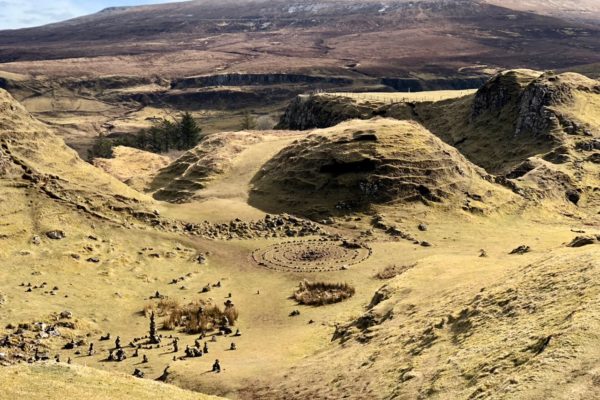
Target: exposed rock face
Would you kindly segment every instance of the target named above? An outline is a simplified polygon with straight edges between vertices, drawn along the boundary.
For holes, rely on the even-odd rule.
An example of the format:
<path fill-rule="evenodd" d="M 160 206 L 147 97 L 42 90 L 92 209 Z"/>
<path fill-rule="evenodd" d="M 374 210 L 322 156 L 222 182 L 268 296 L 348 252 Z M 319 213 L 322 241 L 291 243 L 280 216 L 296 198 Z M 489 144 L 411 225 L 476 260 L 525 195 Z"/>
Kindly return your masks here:
<path fill-rule="evenodd" d="M 519 99 L 521 92 L 525 86 L 535 79 L 540 76 L 539 72 L 528 70 L 511 70 L 499 74 L 495 76 L 483 85 L 478 91 L 473 101 L 471 118 L 475 119 L 486 112 L 499 113 L 503 108 L 511 103 L 516 103 Z"/>
<path fill-rule="evenodd" d="M 352 84 L 352 80 L 348 78 L 338 77 L 295 74 L 276 73 L 268 74 L 249 74 L 233 73 L 229 74 L 207 75 L 183 78 L 174 80 L 170 86 L 174 89 L 179 89 L 193 87 L 220 86 L 262 85 L 307 83 L 310 84 L 327 84 L 339 86 L 348 85 Z"/>
<path fill-rule="evenodd" d="M 403 120 L 416 120 L 447 143 L 455 147 L 472 162 L 495 174 L 508 178 L 502 183 L 515 192 L 535 200 L 553 199 L 579 205 L 600 202 L 596 165 L 600 163 L 599 143 L 600 126 L 592 110 L 600 106 L 600 83 L 578 74 L 564 73 L 559 75 L 528 70 L 513 70 L 500 73 L 491 79 L 473 96 L 432 103 L 428 102 L 387 104 L 375 103 L 359 103 L 350 98 L 318 95 L 298 98 L 289 106 L 279 125 L 296 129 L 324 127 L 352 118 L 365 119 L 382 116 Z M 367 167 L 367 161 L 354 167 Z"/>
<path fill-rule="evenodd" d="M 600 150 L 600 139 L 591 139 L 593 140 L 581 141 L 576 144 L 576 149 L 581 151 L 585 151 L 592 152 L 590 151 Z"/>
<path fill-rule="evenodd" d="M 124 102 L 134 101 L 146 106 L 162 106 L 166 104 L 184 110 L 222 109 L 224 107 L 254 106 L 256 104 L 274 104 L 286 101 L 296 95 L 305 91 L 304 87 L 298 85 L 274 86 L 257 86 L 251 89 L 217 88 L 212 87 L 201 88 L 166 90 L 154 92 L 124 93 L 117 95 L 117 100 Z"/>
<path fill-rule="evenodd" d="M 286 110 L 277 127 L 279 129 L 284 129 L 303 130 L 315 128 L 324 128 L 333 126 L 343 121 L 350 119 L 367 119 L 374 116 L 374 110 L 369 106 L 361 106 L 354 103 L 349 99 L 345 98 L 327 97 L 315 95 L 310 96 L 306 95 L 300 95 L 293 100 Z"/>
<path fill-rule="evenodd" d="M 567 134 L 575 134 L 582 133 L 584 127 L 557 111 L 556 106 L 571 104 L 574 100 L 574 90 L 595 91 L 597 82 L 585 78 L 576 74 L 566 74 L 556 75 L 552 73 L 542 74 L 536 71 L 524 70 L 512 70 L 498 74 L 487 82 L 477 93 L 473 101 L 471 118 L 475 120 L 480 116 L 488 113 L 499 114 L 508 107 L 510 112 L 514 112 L 514 132 L 515 136 L 523 135 L 536 136 L 550 135 L 554 131 L 562 128 Z"/>
<path fill-rule="evenodd" d="M 515 135 L 525 134 L 538 135 L 543 135 L 559 127 L 560 123 L 558 117 L 550 108 L 550 107 L 568 102 L 573 100 L 573 94 L 570 86 L 561 82 L 560 77 L 544 75 L 539 79 L 531 83 L 522 94 L 519 107 Z"/>

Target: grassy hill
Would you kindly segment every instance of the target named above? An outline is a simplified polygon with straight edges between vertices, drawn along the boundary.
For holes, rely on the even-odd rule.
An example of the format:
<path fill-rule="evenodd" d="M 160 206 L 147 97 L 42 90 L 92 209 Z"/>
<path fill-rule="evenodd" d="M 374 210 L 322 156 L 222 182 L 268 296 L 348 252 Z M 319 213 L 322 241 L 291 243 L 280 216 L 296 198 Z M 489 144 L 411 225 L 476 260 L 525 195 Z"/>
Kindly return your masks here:
<path fill-rule="evenodd" d="M 432 113 L 427 119 L 385 118 L 354 120 L 310 132 L 223 132 L 211 138 L 155 174 L 157 190 L 173 189 L 171 202 L 158 201 L 85 162 L 5 92 L 0 92 L 0 356 L 3 396 L 120 398 L 203 398 L 199 393 L 244 399 L 487 398 L 596 398 L 597 289 L 599 214 L 595 108 L 579 107 L 596 102 L 596 83 L 577 76 L 514 71 L 499 76 L 476 94 L 440 101 L 387 103 L 375 97 L 358 105 L 340 96 L 316 96 L 326 104 L 330 99 L 373 117 L 374 110 L 405 115 Z M 476 154 L 458 150 L 477 140 L 483 149 L 487 134 L 514 134 L 517 125 L 526 140 L 550 139 L 553 148 L 535 147 L 518 164 L 506 140 L 493 148 L 510 166 L 506 175 L 494 177 L 470 160 Z M 231 330 L 241 335 L 219 334 L 217 321 L 205 336 L 166 323 L 181 309 L 202 304 L 223 307 L 229 299 L 240 314 Z M 353 295 L 341 302 L 320 306 L 303 306 L 292 298 L 302 281 L 333 283 L 353 289 Z M 382 181 L 368 207 L 337 209 L 340 200 L 360 200 L 361 183 Z M 298 212 L 317 207 L 331 212 L 312 221 L 285 214 L 264 215 L 275 205 L 278 213 Z M 156 309 L 160 346 L 147 344 L 150 309 Z M 114 173 L 140 176 L 137 156 Z M 185 346 L 196 347 L 196 341 L 210 350 L 201 357 L 185 357 Z M 109 361 L 118 335 L 127 357 L 121 361 Z M 496 133 L 498 115 L 506 115 L 511 128 Z M 166 382 L 183 390 L 149 381 L 160 377 L 169 366 Z M 462 129 L 469 140 L 461 144 L 449 140 Z M 144 372 L 148 382 L 130 377 L 136 367 Z M 216 358 L 222 363 L 222 373 L 211 372 Z M 264 189 L 258 202 L 252 189 Z M 580 189 L 578 201 L 568 191 Z M 52 362 L 55 356 L 72 365 Z"/>
<path fill-rule="evenodd" d="M 0 369 L 0 374 L 3 384 L 3 389 L 0 398 L 4 399 L 27 398 L 33 399 L 42 398 L 50 400 L 57 400 L 67 398 L 84 398 L 96 400 L 127 400 L 158 399 L 165 400 L 175 398 L 185 400 L 218 400 L 218 397 L 204 395 L 183 390 L 173 386 L 120 374 L 110 373 L 91 368 L 80 366 L 69 366 L 65 364 L 21 366 Z"/>

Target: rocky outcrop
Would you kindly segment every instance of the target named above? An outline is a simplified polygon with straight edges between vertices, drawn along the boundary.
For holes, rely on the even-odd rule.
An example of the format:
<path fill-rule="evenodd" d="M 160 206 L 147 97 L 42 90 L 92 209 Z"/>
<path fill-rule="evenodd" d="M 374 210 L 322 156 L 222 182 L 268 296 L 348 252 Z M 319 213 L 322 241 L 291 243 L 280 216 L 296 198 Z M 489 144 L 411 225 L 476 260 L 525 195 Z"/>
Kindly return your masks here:
<path fill-rule="evenodd" d="M 255 221 L 243 221 L 239 219 L 232 220 L 228 223 L 216 224 L 205 221 L 197 224 L 193 223 L 186 223 L 162 221 L 160 223 L 167 227 L 167 230 L 178 231 L 194 236 L 199 236 L 207 239 L 216 240 L 248 239 L 267 238 L 287 238 L 313 236 L 321 236 L 334 238 L 336 235 L 330 235 L 325 231 L 318 224 L 311 221 L 286 214 L 278 215 L 271 215 L 267 214 L 263 219 Z"/>
<path fill-rule="evenodd" d="M 168 80 L 156 77 L 130 76 L 103 76 L 105 77 L 89 78 L 76 78 L 59 80 L 60 86 L 75 91 L 82 89 L 85 89 L 94 91 L 111 90 L 128 88 L 138 86 L 156 84 L 162 86 L 168 85 Z"/>
<path fill-rule="evenodd" d="M 528 70 L 513 70 L 500 73 L 489 80 L 479 89 L 474 98 L 472 107 L 471 118 L 475 119 L 484 114 L 489 113 L 498 114 L 507 106 L 511 104 L 516 105 L 519 100 L 522 90 L 531 82 L 535 79 L 540 76 L 539 72 Z"/>
<path fill-rule="evenodd" d="M 153 92 L 127 93 L 118 95 L 118 100 L 126 102 L 133 101 L 145 106 L 161 106 L 168 105 L 181 110 L 210 110 L 239 107 L 247 107 L 259 104 L 267 105 L 285 102 L 304 91 L 301 86 L 265 86 L 254 88 L 250 90 L 235 90 L 231 88 L 220 88 L 173 90 L 169 90 Z"/>
<path fill-rule="evenodd" d="M 171 89 L 199 88 L 217 86 L 236 86 L 259 85 L 290 84 L 309 84 L 313 85 L 322 84 L 337 86 L 347 86 L 353 83 L 352 79 L 344 77 L 321 76 L 298 74 L 275 73 L 267 74 L 252 74 L 232 73 L 230 74 L 204 75 L 202 76 L 189 77 L 173 80 L 171 84 Z"/>
<path fill-rule="evenodd" d="M 402 102 L 383 105 L 379 103 L 359 103 L 348 97 L 324 94 L 316 95 L 308 95 L 304 94 L 295 98 L 289 105 L 281 118 L 277 128 L 282 129 L 303 130 L 317 128 L 324 128 L 334 126 L 343 121 L 351 119 L 367 119 L 377 116 L 389 117 L 399 119 L 419 119 L 414 113 L 412 103 Z M 488 78 L 480 77 L 472 78 L 440 79 L 424 80 L 408 78 L 382 78 L 380 83 L 390 88 L 404 92 L 414 92 L 436 90 L 470 89 L 479 87 Z"/>
<path fill-rule="evenodd" d="M 562 83 L 560 77 L 544 75 L 530 84 L 522 94 L 519 105 L 515 131 L 515 135 L 529 134 L 535 136 L 543 135 L 548 133 L 555 129 L 560 127 L 559 117 L 550 107 L 572 101 L 573 99 L 572 87 L 564 83 Z"/>
<path fill-rule="evenodd" d="M 350 119 L 368 119 L 373 117 L 375 113 L 372 107 L 366 105 L 362 106 L 353 102 L 351 99 L 342 97 L 317 95 L 300 95 L 290 103 L 276 128 L 281 129 L 304 130 L 316 128 L 324 128 L 333 126 L 343 121 Z"/>
<path fill-rule="evenodd" d="M 576 248 L 583 247 L 589 245 L 600 243 L 600 235 L 590 235 L 586 236 L 578 236 L 571 241 L 567 246 L 568 247 Z"/>

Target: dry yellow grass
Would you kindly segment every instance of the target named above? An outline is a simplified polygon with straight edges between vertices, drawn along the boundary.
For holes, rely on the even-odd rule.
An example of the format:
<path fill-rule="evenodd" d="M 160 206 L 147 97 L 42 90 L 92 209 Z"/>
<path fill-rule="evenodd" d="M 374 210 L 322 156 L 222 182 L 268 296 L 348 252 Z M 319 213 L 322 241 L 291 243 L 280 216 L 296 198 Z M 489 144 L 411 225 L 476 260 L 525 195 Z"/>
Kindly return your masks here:
<path fill-rule="evenodd" d="M 440 91 L 408 92 L 375 92 L 359 93 L 339 92 L 327 93 L 321 95 L 328 96 L 338 96 L 351 98 L 358 103 L 374 102 L 379 103 L 417 102 L 434 102 L 462 97 L 474 94 L 477 90 L 444 90 Z"/>
<path fill-rule="evenodd" d="M 0 379 L 2 386 L 0 393 L 0 399 L 4 400 L 25 399 L 42 399 L 52 400 L 75 399 L 104 400 L 144 400 L 148 399 L 163 400 L 177 399 L 186 400 L 216 400 L 220 398 L 183 390 L 174 386 L 145 379 L 140 379 L 120 373 L 111 373 L 82 366 L 59 364 L 47 364 L 30 366 L 24 365 L 7 368 L 0 368 Z"/>
<path fill-rule="evenodd" d="M 342 271 L 309 274 L 275 272 L 252 263 L 250 255 L 257 248 L 267 248 L 282 239 L 211 241 L 136 223 L 125 214 L 109 208 L 121 196 L 160 210 L 162 216 L 191 222 L 208 219 L 224 222 L 238 217 L 250 219 L 265 214 L 247 203 L 252 177 L 278 152 L 299 137 L 290 136 L 253 143 L 229 157 L 227 171 L 213 175 L 199 195 L 211 196 L 197 203 L 185 205 L 157 203 L 82 161 L 24 112 L 7 97 L 0 114 L 0 138 L 16 156 L 41 173 L 60 177 L 61 192 L 70 201 L 56 200 L 22 178 L 24 171 L 2 153 L 0 157 L 0 296 L 0 325 L 34 321 L 64 309 L 89 321 L 97 354 L 79 356 L 57 345 L 48 350 L 65 360 L 70 356 L 75 366 L 22 366 L 0 369 L 0 379 L 7 398 L 41 397 L 49 399 L 87 397 L 93 399 L 204 398 L 196 394 L 126 376 L 138 368 L 154 379 L 170 364 L 169 382 L 180 387 L 237 398 L 285 399 L 334 398 L 467 399 L 476 392 L 483 398 L 562 399 L 576 393 L 579 398 L 597 398 L 597 339 L 598 257 L 597 244 L 573 250 L 564 246 L 580 231 L 600 234 L 598 214 L 560 204 L 560 209 L 491 201 L 485 204 L 495 211 L 486 216 L 467 212 L 451 204 L 434 206 L 382 204 L 373 209 L 389 224 L 433 245 L 429 248 L 392 236 L 372 226 L 372 215 L 353 213 L 324 228 L 354 239 L 366 232 L 373 255 L 364 262 Z M 210 343 L 210 357 L 174 361 L 171 348 L 140 350 L 150 361 L 140 366 L 140 359 L 130 356 L 121 363 L 104 361 L 114 341 L 99 341 L 99 332 L 120 336 L 123 344 L 148 333 L 148 320 L 139 312 L 156 291 L 183 304 L 200 299 L 218 304 L 227 300 L 229 292 L 241 312 L 236 324 L 243 336 Z M 299 318 L 289 318 L 290 312 L 298 307 L 288 294 L 300 279 L 347 283 L 356 289 L 355 295 L 341 303 L 303 309 Z M 385 282 L 373 278 L 386 265 L 412 265 L 416 266 Z M 20 283 L 42 281 L 60 288 L 55 296 L 40 291 L 26 292 Z M 72 205 L 71 200 L 109 214 L 111 219 L 98 218 Z M 192 346 L 197 335 L 163 331 L 180 337 L 179 347 Z M 64 229 L 68 237 L 56 242 L 43 236 L 50 229 Z M 344 346 L 330 340 L 336 328 L 349 330 Z M 522 256 L 507 255 L 510 250 L 525 243 L 533 250 Z M 356 122 L 335 129 L 368 130 L 373 123 Z M 192 260 L 197 253 L 209 253 L 206 266 Z M 221 360 L 222 374 L 209 373 L 215 358 Z M 223 286 L 201 294 L 201 288 L 221 280 Z M 387 159 L 394 146 L 381 149 Z M 42 236 L 40 245 L 31 242 L 34 235 Z M 427 231 L 418 231 L 419 223 L 427 223 Z M 98 257 L 99 263 L 87 262 L 88 257 Z M 235 339 L 237 351 L 227 351 Z M 379 303 L 371 301 L 379 289 Z M 479 257 L 483 248 L 488 257 Z"/>
<path fill-rule="evenodd" d="M 209 333 L 216 330 L 221 327 L 233 326 L 239 317 L 239 313 L 233 304 L 229 305 L 222 309 L 215 305 L 203 300 L 197 300 L 182 306 L 178 304 L 171 304 L 166 308 L 162 308 L 161 312 L 167 315 L 163 323 L 164 329 L 169 330 L 176 330 L 180 328 L 186 333 L 190 334 L 205 333 Z"/>
<path fill-rule="evenodd" d="M 346 283 L 313 282 L 303 281 L 299 285 L 298 289 L 294 292 L 293 297 L 299 304 L 316 306 L 320 306 L 340 302 L 352 297 L 355 293 L 355 288 Z"/>
<path fill-rule="evenodd" d="M 144 192 L 151 181 L 159 170 L 169 165 L 173 161 L 169 157 L 141 150 L 123 146 L 118 146 L 113 149 L 113 158 L 107 159 L 99 158 L 93 159 L 93 164 L 97 167 L 137 190 Z"/>

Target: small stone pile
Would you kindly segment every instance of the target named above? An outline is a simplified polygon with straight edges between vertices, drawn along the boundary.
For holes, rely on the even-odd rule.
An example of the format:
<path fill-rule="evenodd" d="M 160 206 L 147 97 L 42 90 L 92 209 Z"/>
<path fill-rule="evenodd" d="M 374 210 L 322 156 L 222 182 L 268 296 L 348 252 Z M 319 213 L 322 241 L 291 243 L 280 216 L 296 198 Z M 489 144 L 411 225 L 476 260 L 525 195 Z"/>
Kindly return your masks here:
<path fill-rule="evenodd" d="M 6 366 L 22 362 L 30 362 L 43 361 L 51 358 L 47 351 L 52 347 L 51 343 L 58 341 L 65 342 L 59 346 L 65 348 L 72 348 L 84 343 L 70 339 L 66 339 L 73 336 L 68 332 L 75 329 L 75 324 L 72 320 L 72 314 L 66 311 L 52 318 L 57 322 L 49 323 L 38 321 L 14 325 L 10 324 L 5 327 L 6 333 L 0 335 L 0 366 Z"/>

